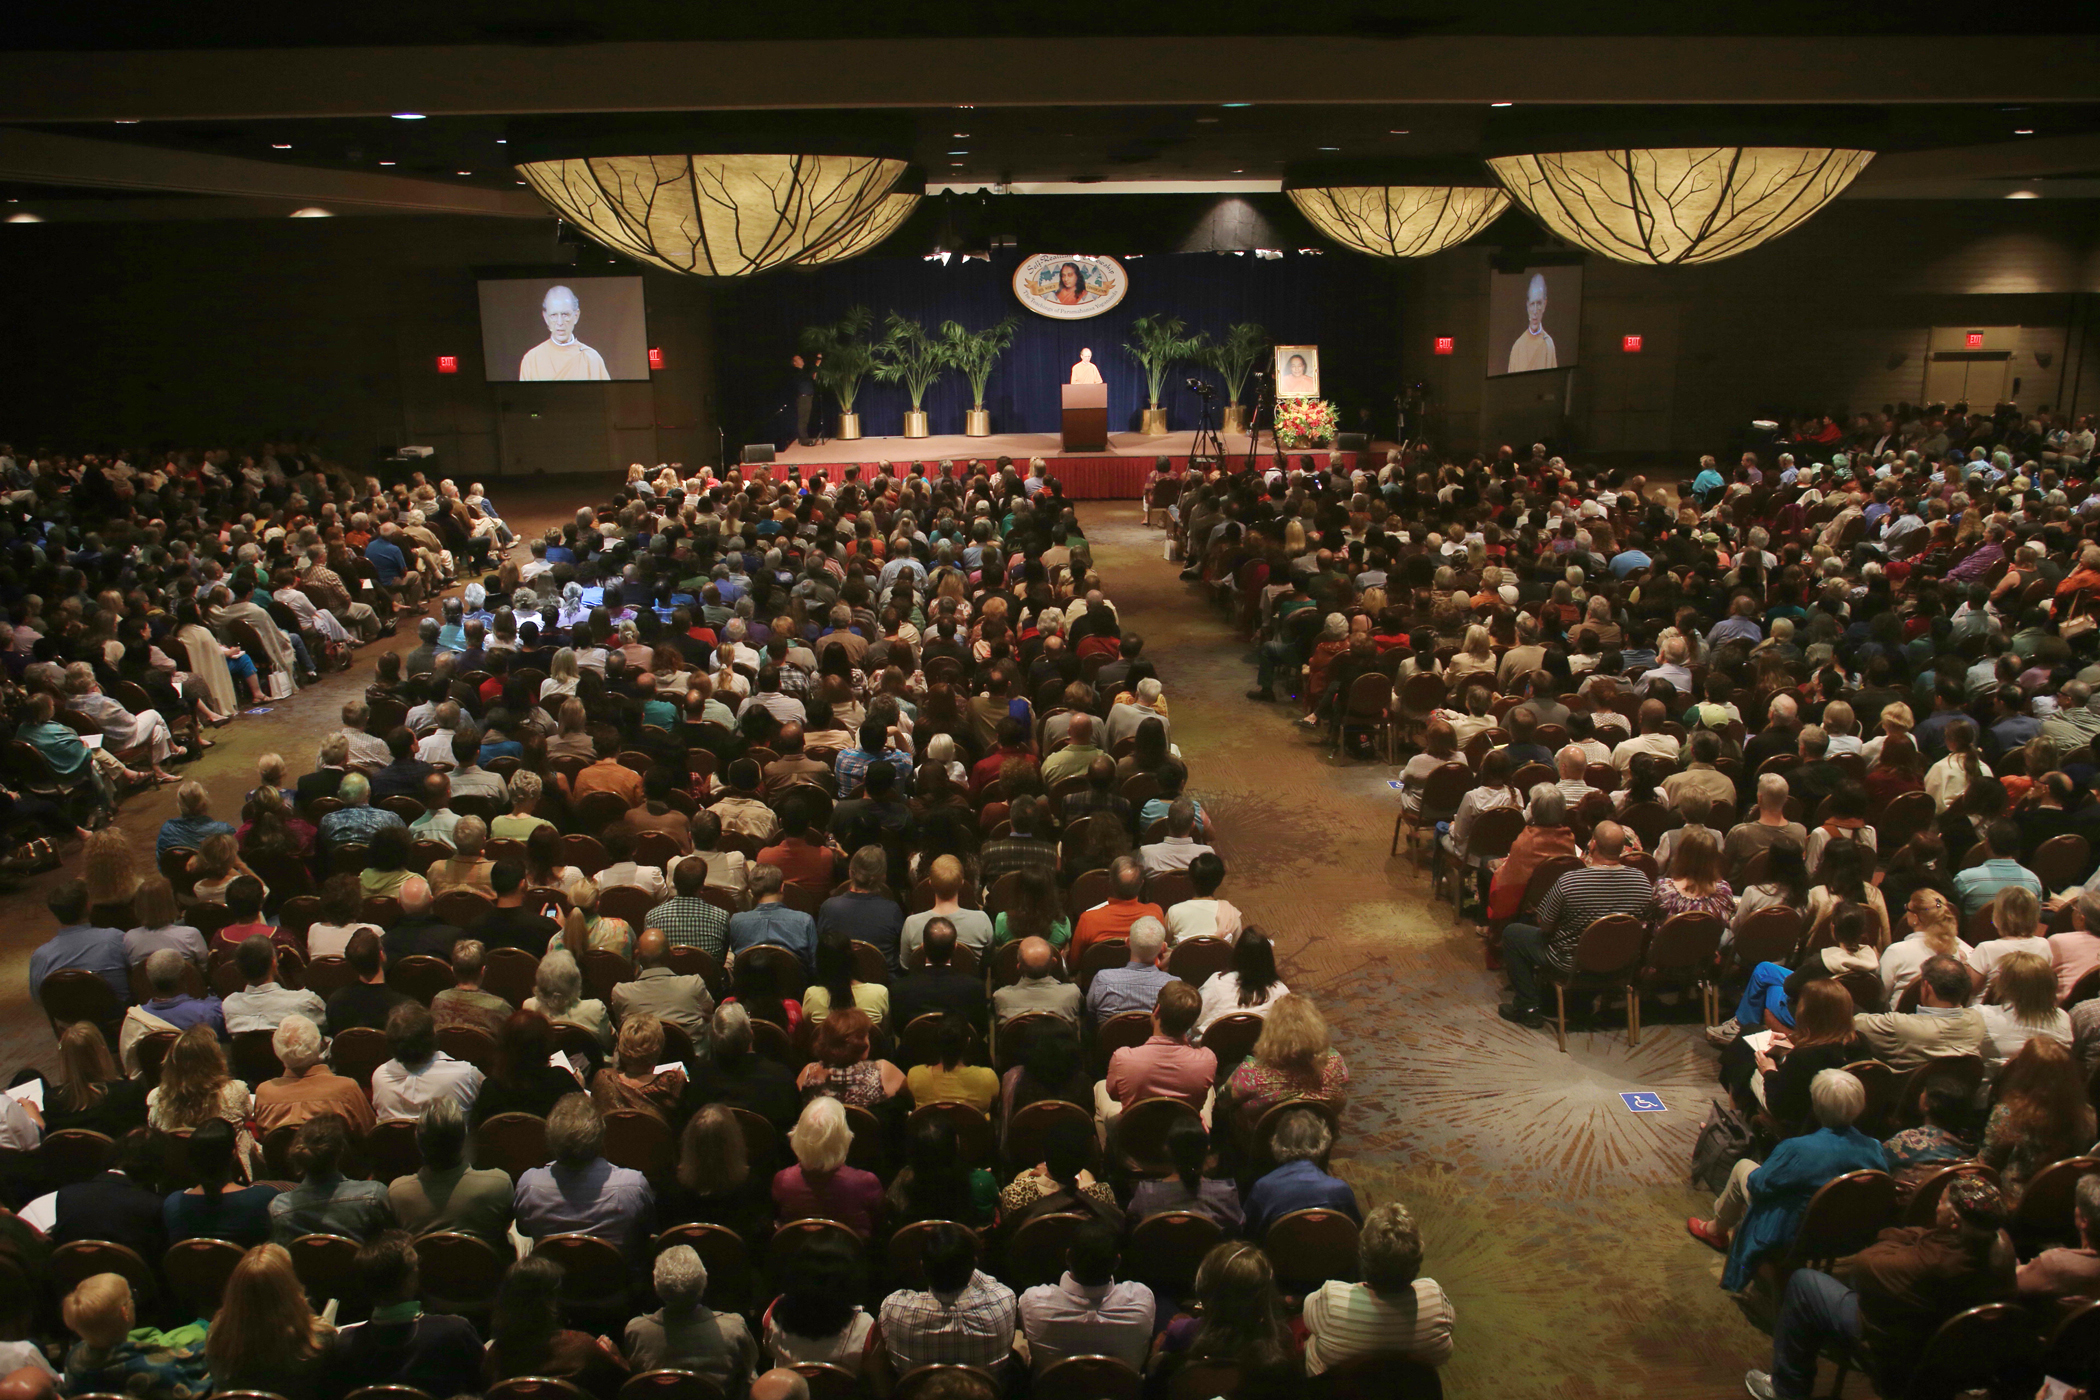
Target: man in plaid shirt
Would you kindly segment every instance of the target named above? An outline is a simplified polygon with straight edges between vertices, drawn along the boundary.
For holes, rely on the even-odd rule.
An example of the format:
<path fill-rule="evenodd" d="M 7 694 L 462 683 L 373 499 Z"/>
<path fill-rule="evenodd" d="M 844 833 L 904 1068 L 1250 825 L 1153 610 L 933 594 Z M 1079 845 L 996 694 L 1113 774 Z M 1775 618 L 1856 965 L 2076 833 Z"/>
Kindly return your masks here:
<path fill-rule="evenodd" d="M 728 925 L 726 912 L 701 897 L 708 871 L 704 860 L 688 859 L 679 863 L 673 873 L 674 896 L 649 911 L 643 920 L 642 929 L 661 929 L 672 947 L 699 947 L 719 964 L 726 960 Z"/>
<path fill-rule="evenodd" d="M 898 796 L 910 798 L 913 767 L 910 755 L 886 747 L 888 735 L 885 727 L 878 721 L 863 723 L 859 733 L 857 747 L 840 751 L 835 766 L 838 795 L 843 798 L 849 796 L 864 782 L 867 768 L 875 762 L 888 762 L 896 772 Z"/>
<path fill-rule="evenodd" d="M 880 1327 L 893 1369 L 900 1376 L 919 1366 L 937 1363 L 969 1365 L 999 1375 L 1005 1372 L 1018 1320 L 1018 1304 L 1012 1289 L 976 1269 L 977 1244 L 974 1235 L 958 1225 L 943 1222 L 932 1229 L 924 1246 L 923 1261 L 927 1290 L 900 1289 L 887 1297 L 880 1308 Z"/>

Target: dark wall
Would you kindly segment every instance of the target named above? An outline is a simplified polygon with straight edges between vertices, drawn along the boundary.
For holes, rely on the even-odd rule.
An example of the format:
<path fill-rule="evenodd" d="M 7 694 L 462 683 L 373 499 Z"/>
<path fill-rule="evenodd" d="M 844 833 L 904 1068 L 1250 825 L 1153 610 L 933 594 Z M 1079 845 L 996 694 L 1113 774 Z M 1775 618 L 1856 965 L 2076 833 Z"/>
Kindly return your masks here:
<path fill-rule="evenodd" d="M 1397 372 L 1397 269 L 1338 249 L 1309 257 L 1290 250 L 1277 260 L 1232 253 L 1151 254 L 1126 262 L 1131 288 L 1122 303 L 1100 316 L 1073 322 L 1050 320 L 1021 307 L 1010 283 L 1022 254 L 996 251 L 989 262 L 866 257 L 832 267 L 773 273 L 720 293 L 718 327 L 725 402 L 756 411 L 731 418 L 733 439 L 782 442 L 791 430 L 780 408 L 788 391 L 788 361 L 803 326 L 838 319 L 851 305 L 866 305 L 879 321 L 891 310 L 918 320 L 930 330 L 951 318 L 977 330 L 1013 313 L 1019 320 L 1016 341 L 994 370 L 985 392 L 994 432 L 1054 433 L 1060 428 L 1060 388 L 1083 347 L 1091 348 L 1109 389 L 1111 431 L 1133 430 L 1148 396 L 1144 373 L 1125 348 L 1131 320 L 1164 312 L 1216 337 L 1234 322 L 1258 321 L 1277 342 L 1320 346 L 1323 396 L 1335 401 L 1349 424 L 1360 406 L 1389 417 Z M 869 379 L 855 402 L 867 436 L 899 435 L 909 398 L 904 386 Z M 925 400 L 932 433 L 960 433 L 970 398 L 967 380 L 952 370 L 936 383 Z M 1161 397 L 1175 431 L 1195 428 L 1199 400 L 1182 382 L 1203 367 L 1191 366 L 1171 374 Z"/>
<path fill-rule="evenodd" d="M 2021 406 L 2100 412 L 2100 345 L 2091 306 L 2100 290 L 2100 224 L 2091 201 L 1840 201 L 1770 245 L 1713 265 L 1665 270 L 1587 259 L 1579 368 L 1495 379 L 1485 378 L 1489 249 L 1474 243 L 1414 264 L 1402 274 L 1402 349 L 1408 378 L 1428 382 L 1439 407 L 1440 440 L 1462 450 L 1547 438 L 1593 450 L 1684 454 L 1723 450 L 1750 419 L 1923 400 L 1929 332 L 1933 326 L 2020 326 L 2012 369 Z M 1453 336 L 1456 354 L 1432 355 L 1435 336 Z M 1626 334 L 1643 336 L 1639 355 L 1621 349 Z"/>
<path fill-rule="evenodd" d="M 664 349 L 667 367 L 647 381 L 606 386 L 487 384 L 482 379 L 475 268 L 567 262 L 574 251 L 554 244 L 551 222 L 438 217 L 341 217 L 330 219 L 0 225 L 16 306 L 16 330 L 0 347 L 9 395 L 0 438 L 63 449 L 164 443 L 237 445 L 277 435 L 313 440 L 345 465 L 364 466 L 397 444 L 429 445 L 449 474 L 480 476 L 616 469 L 631 461 L 714 460 L 718 450 L 709 406 L 712 371 L 708 289 L 667 275 L 647 278 L 650 343 Z M 436 374 L 439 354 L 459 355 L 458 375 Z"/>

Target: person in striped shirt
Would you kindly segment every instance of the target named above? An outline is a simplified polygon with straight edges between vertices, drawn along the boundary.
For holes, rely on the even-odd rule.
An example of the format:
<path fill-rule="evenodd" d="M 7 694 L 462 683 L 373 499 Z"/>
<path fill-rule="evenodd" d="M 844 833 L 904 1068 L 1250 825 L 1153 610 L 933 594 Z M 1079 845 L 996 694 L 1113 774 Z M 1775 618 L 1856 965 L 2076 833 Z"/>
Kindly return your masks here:
<path fill-rule="evenodd" d="M 1576 945 L 1592 922 L 1612 914 L 1642 915 L 1654 899 L 1654 887 L 1642 870 L 1620 863 L 1627 836 L 1621 824 L 1606 820 L 1595 825 L 1582 867 L 1560 876 L 1538 907 L 1536 925 L 1511 923 L 1502 932 L 1502 954 L 1511 985 L 1512 1000 L 1497 1007 L 1501 1018 L 1533 1028 L 1544 1027 L 1539 985 L 1540 970 L 1549 966 L 1563 973 L 1572 966 Z"/>
<path fill-rule="evenodd" d="M 1373 1208 L 1366 1216 L 1359 1234 L 1358 1261 L 1362 1283 L 1329 1280 L 1305 1298 L 1302 1315 L 1308 1332 L 1304 1355 L 1307 1373 L 1315 1376 L 1344 1362 L 1367 1355 L 1398 1356 L 1433 1367 L 1441 1367 L 1452 1355 L 1455 1311 L 1436 1280 L 1421 1277 L 1422 1243 L 1416 1222 L 1405 1206 L 1393 1201 Z"/>

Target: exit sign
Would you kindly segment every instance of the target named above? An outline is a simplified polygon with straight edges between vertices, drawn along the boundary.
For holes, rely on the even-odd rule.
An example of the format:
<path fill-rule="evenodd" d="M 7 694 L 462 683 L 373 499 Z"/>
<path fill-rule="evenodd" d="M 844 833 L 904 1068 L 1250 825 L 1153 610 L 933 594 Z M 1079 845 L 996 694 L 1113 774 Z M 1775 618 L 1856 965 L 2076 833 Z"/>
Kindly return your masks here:
<path fill-rule="evenodd" d="M 662 370 L 665 364 L 663 350 L 659 347 L 650 347 L 647 353 L 648 365 L 651 370 Z"/>
<path fill-rule="evenodd" d="M 1638 334 L 1630 334 L 1622 336 L 1622 352 L 1629 354 L 1636 354 L 1641 353 L 1643 346 L 1643 337 Z"/>
<path fill-rule="evenodd" d="M 1965 340 L 1967 349 L 1982 349 L 1985 345 L 1985 335 L 1981 332 L 1971 331 L 1966 334 Z"/>
<path fill-rule="evenodd" d="M 459 370 L 458 357 L 454 355 L 438 355 L 436 359 L 436 369 L 439 374 L 457 374 Z"/>
<path fill-rule="evenodd" d="M 1453 337 L 1445 336 L 1435 337 L 1434 344 L 1434 354 L 1442 356 L 1454 355 L 1455 349 L 1455 342 Z"/>

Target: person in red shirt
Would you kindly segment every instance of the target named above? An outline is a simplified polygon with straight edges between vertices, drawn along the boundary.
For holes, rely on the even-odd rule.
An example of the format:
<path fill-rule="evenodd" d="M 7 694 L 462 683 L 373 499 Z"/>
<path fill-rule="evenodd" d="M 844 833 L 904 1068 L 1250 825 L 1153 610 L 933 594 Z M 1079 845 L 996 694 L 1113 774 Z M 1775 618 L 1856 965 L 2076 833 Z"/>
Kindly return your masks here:
<path fill-rule="evenodd" d="M 226 889 L 224 903 L 230 921 L 212 938 L 211 951 L 230 958 L 248 937 L 260 935 L 268 937 L 280 951 L 288 948 L 301 951 L 298 940 L 287 930 L 264 921 L 261 911 L 265 896 L 263 883 L 253 875 L 237 877 Z"/>
<path fill-rule="evenodd" d="M 980 794 L 985 787 L 999 778 L 1004 765 L 1009 759 L 1023 759 L 1032 769 L 1037 766 L 1036 756 L 1029 751 L 1026 728 L 1011 716 L 1000 719 L 996 728 L 998 746 L 993 752 L 973 765 L 970 774 L 970 789 L 973 796 Z"/>
<path fill-rule="evenodd" d="M 560 774 L 556 776 L 570 802 L 574 802 L 594 792 L 606 791 L 619 795 L 630 809 L 640 806 L 644 800 L 641 775 L 618 760 L 619 740 L 614 733 L 600 733 L 594 741 L 597 761 L 577 773 L 573 782 Z"/>
<path fill-rule="evenodd" d="M 1199 1111 L 1208 1127 L 1217 1066 L 1215 1052 L 1191 1046 L 1187 1038 L 1200 1013 L 1201 995 L 1186 983 L 1176 979 L 1160 989 L 1153 1013 L 1153 1033 L 1143 1044 L 1117 1049 L 1109 1061 L 1105 1078 L 1094 1087 L 1097 1119 L 1108 1128 L 1122 1112 L 1144 1099 L 1160 1097 L 1178 1098 Z"/>
<path fill-rule="evenodd" d="M 822 895 L 829 895 L 835 884 L 835 852 L 818 831 L 811 830 L 811 805 L 798 795 L 792 794 L 781 802 L 778 813 L 783 830 L 782 841 L 759 851 L 756 863 L 778 867 L 787 881 Z"/>
<path fill-rule="evenodd" d="M 1129 928 L 1137 919 L 1148 916 L 1164 921 L 1164 911 L 1157 905 L 1139 900 L 1143 882 L 1143 867 L 1137 857 L 1126 855 L 1117 858 L 1110 867 L 1113 894 L 1105 904 L 1082 912 L 1066 953 L 1068 967 L 1076 969 L 1088 945 L 1106 939 L 1127 939 Z"/>

